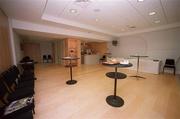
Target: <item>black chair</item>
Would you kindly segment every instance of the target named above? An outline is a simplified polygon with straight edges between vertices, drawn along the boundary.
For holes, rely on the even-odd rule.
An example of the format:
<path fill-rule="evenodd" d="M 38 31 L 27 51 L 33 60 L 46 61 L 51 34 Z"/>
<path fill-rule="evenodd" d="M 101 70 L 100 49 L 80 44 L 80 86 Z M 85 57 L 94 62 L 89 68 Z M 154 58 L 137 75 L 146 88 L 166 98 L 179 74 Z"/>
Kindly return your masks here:
<path fill-rule="evenodd" d="M 28 96 L 20 98 L 18 96 L 18 98 L 13 100 L 9 100 L 9 99 L 12 95 L 12 93 L 9 93 L 10 91 L 7 87 L 2 81 L 2 79 L 0 79 L 0 119 L 15 119 L 13 118 L 25 112 L 30 111 L 34 113 L 35 113 L 34 108 L 35 107 L 34 102 L 34 98 L 31 103 L 28 103 L 28 105 L 20 109 L 8 114 L 9 115 L 4 115 L 5 110 L 7 106 L 8 106 L 15 101 L 25 98 L 31 97 L 33 96 Z M 0 78 L 2 78 L 1 75 Z"/>
<path fill-rule="evenodd" d="M 176 73 L 175 60 L 173 59 L 166 59 L 165 64 L 163 68 L 163 72 L 164 74 L 164 69 L 167 68 L 173 69 L 174 71 L 174 76 Z"/>
<path fill-rule="evenodd" d="M 100 62 L 102 62 L 106 61 L 106 55 L 104 55 L 100 58 Z"/>
<path fill-rule="evenodd" d="M 32 78 L 37 79 L 35 78 L 34 69 L 34 65 L 38 62 L 33 61 L 35 60 L 29 59 L 31 58 L 27 56 L 25 57 L 21 60 L 19 64 L 21 66 L 22 72 L 21 70 L 22 74 L 20 74 L 24 77 L 34 77 Z"/>
<path fill-rule="evenodd" d="M 29 87 L 35 88 L 34 87 L 34 78 L 32 77 L 21 77 L 20 73 L 18 69 L 14 64 L 13 66 L 12 66 L 8 69 L 11 73 L 13 76 L 13 77 L 17 78 L 15 80 L 15 82 L 18 88 Z"/>
<path fill-rule="evenodd" d="M 2 83 L 6 86 L 8 90 L 9 96 L 7 97 L 8 101 L 11 101 L 9 102 L 22 98 L 32 96 L 34 95 L 34 87 L 29 87 L 31 86 L 27 87 L 25 87 L 21 86 L 23 87 L 18 87 L 15 81 L 16 78 L 8 71 L 3 72 L 0 76 L 0 79 Z"/>
<path fill-rule="evenodd" d="M 32 111 L 24 112 L 23 110 L 23 112 L 18 114 L 14 114 L 11 116 L 7 115 L 9 116 L 5 116 L 1 119 L 33 119 L 33 115 Z"/>
<path fill-rule="evenodd" d="M 13 65 L 7 70 L 0 74 L 0 119 L 33 119 L 33 116 L 32 111 L 35 115 L 34 107 L 35 109 L 34 99 L 33 94 L 34 96 L 34 79 L 31 79 L 28 77 L 29 80 L 22 80 L 22 78 L 18 69 L 15 65 Z M 21 107 L 17 109 L 17 108 L 14 107 L 14 104 L 19 101 L 22 102 L 22 100 L 27 102 L 23 103 L 25 104 L 19 103 L 17 103 L 18 105 L 21 104 Z M 6 111 L 9 109 L 11 111 Z M 13 108 L 12 106 L 13 104 Z"/>
<path fill-rule="evenodd" d="M 47 55 L 43 55 L 43 63 L 47 63 L 48 62 L 48 58 Z"/>
<path fill-rule="evenodd" d="M 51 55 L 48 55 L 48 57 L 47 61 L 51 63 L 52 63 L 52 59 Z"/>
<path fill-rule="evenodd" d="M 5 110 L 7 107 L 7 106 L 11 105 L 13 101 L 17 101 L 16 100 L 10 101 L 8 99 L 9 95 L 7 87 L 1 82 L 1 79 L 0 82 L 0 119 L 33 119 L 33 115 L 32 112 L 35 113 L 34 110 L 35 105 L 34 104 L 34 100 L 26 106 L 19 109 L 8 114 L 5 114 Z"/>
<path fill-rule="evenodd" d="M 27 62 L 31 60 L 29 56 L 25 56 L 25 58 L 24 56 L 20 62 Z"/>

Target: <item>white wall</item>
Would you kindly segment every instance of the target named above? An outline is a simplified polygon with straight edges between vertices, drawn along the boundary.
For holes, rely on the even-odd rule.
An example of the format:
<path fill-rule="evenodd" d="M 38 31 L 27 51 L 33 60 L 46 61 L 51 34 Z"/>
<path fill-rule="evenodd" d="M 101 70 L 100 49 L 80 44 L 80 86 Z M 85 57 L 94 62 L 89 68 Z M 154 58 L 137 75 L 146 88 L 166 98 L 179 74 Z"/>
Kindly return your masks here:
<path fill-rule="evenodd" d="M 14 32 L 13 31 L 14 41 L 15 50 L 16 60 L 16 64 L 20 63 L 19 62 L 23 57 L 23 50 L 22 52 L 20 47 L 21 43 L 21 40 L 19 36 Z"/>
<path fill-rule="evenodd" d="M 106 41 L 110 41 L 112 38 L 111 36 L 103 34 L 99 34 L 91 32 L 92 33 L 88 32 L 84 32 L 71 29 L 62 28 L 58 27 L 41 24 L 39 24 L 31 22 L 23 21 L 12 19 L 12 27 L 16 29 L 20 29 L 24 30 L 40 32 L 44 33 L 53 34 L 55 36 L 60 35 L 60 36 L 62 35 L 74 37 L 83 38 L 98 40 Z"/>
<path fill-rule="evenodd" d="M 64 45 L 64 40 L 56 40 L 55 42 L 54 40 L 55 50 L 55 63 L 58 64 L 62 64 L 63 62 L 62 63 L 62 58 L 64 54 L 63 53 L 64 49 L 63 51 L 64 47 L 63 43 Z"/>
<path fill-rule="evenodd" d="M 129 57 L 129 55 L 139 54 L 140 55 L 148 55 L 149 57 L 150 58 L 155 59 L 159 59 L 163 61 L 163 64 L 166 58 L 173 58 L 176 60 L 177 64 L 177 72 L 180 73 L 180 31 L 180 26 L 179 28 L 175 28 L 166 30 L 157 31 L 144 33 L 128 36 L 124 36 L 119 38 L 118 42 L 118 46 L 111 46 L 113 45 L 109 42 L 108 46 L 110 51 L 114 57 Z"/>

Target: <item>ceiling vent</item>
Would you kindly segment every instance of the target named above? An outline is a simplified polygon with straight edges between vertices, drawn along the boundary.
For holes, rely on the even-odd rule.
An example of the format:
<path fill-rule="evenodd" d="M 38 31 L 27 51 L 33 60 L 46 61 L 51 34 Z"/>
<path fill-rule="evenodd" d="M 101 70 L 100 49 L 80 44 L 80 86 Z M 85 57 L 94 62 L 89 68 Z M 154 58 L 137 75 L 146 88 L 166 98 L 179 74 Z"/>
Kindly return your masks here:
<path fill-rule="evenodd" d="M 76 5 L 82 8 L 85 8 L 89 6 L 91 2 L 90 0 L 75 0 L 75 5 Z"/>

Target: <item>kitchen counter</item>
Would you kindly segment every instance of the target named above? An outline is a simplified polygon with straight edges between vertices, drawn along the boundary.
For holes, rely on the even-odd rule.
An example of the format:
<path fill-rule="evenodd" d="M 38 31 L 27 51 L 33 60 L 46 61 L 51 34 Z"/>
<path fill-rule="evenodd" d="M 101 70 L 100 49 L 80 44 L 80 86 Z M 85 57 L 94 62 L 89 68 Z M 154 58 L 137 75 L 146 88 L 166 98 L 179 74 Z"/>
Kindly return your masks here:
<path fill-rule="evenodd" d="M 91 54 L 93 55 L 83 55 L 84 57 L 84 64 L 99 64 L 100 55 L 96 54 Z"/>

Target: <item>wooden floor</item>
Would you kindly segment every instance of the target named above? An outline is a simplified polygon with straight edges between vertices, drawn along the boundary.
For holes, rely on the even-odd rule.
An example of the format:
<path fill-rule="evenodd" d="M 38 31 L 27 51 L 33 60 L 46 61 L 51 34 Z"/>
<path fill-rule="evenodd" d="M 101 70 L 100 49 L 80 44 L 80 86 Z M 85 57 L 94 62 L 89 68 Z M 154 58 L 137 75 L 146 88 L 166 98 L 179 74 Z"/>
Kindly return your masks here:
<path fill-rule="evenodd" d="M 106 103 L 105 99 L 109 95 L 113 94 L 113 88 L 114 80 L 106 77 L 104 73 L 115 70 L 112 68 L 100 65 L 82 65 L 81 67 L 77 67 L 73 68 L 73 78 L 77 80 L 77 84 L 73 85 L 66 85 L 65 81 L 66 82 L 69 78 L 69 69 L 59 65 L 47 64 L 49 65 L 36 65 L 36 77 L 37 77 L 35 89 L 36 94 L 35 95 L 36 106 L 35 109 L 36 113 L 34 116 L 35 119 L 180 119 L 180 80 L 178 76 L 174 76 L 170 74 L 158 75 L 143 73 L 140 74 L 147 78 L 137 80 L 136 78 L 128 77 L 122 80 L 118 80 L 117 95 L 124 99 L 125 103 L 122 107 L 118 108 L 112 107 Z M 118 69 L 119 72 L 125 73 L 129 76 L 135 74 L 135 71 L 130 70 L 126 69 Z"/>

